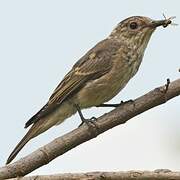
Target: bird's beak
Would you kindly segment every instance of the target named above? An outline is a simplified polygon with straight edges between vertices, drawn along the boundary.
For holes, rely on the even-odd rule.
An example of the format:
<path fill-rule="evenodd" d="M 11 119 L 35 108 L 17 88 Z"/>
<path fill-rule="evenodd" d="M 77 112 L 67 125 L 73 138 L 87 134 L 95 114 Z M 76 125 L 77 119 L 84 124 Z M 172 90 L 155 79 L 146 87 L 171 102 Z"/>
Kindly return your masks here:
<path fill-rule="evenodd" d="M 169 18 L 170 19 L 159 20 L 155 20 L 151 21 L 151 24 L 150 22 L 149 27 L 155 28 L 161 26 L 165 27 L 164 28 L 168 26 L 168 25 L 172 23 L 171 19 Z"/>

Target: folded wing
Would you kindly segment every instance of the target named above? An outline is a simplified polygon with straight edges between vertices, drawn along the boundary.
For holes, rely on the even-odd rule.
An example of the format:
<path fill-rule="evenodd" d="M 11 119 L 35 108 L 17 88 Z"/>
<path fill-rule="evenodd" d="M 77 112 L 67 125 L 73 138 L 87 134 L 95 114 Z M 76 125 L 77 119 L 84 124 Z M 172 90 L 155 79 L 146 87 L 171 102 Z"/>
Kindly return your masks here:
<path fill-rule="evenodd" d="M 104 40 L 99 43 L 80 59 L 73 67 L 71 71 L 67 74 L 54 91 L 50 98 L 49 99 L 48 103 L 25 124 L 25 128 L 26 128 L 37 121 L 41 118 L 47 115 L 53 111 L 59 106 L 60 106 L 62 102 L 78 91 L 80 89 L 90 80 L 96 79 L 102 76 L 108 72 L 109 72 L 112 67 L 112 57 L 119 48 L 120 44 L 109 39 L 105 39 L 107 40 Z"/>

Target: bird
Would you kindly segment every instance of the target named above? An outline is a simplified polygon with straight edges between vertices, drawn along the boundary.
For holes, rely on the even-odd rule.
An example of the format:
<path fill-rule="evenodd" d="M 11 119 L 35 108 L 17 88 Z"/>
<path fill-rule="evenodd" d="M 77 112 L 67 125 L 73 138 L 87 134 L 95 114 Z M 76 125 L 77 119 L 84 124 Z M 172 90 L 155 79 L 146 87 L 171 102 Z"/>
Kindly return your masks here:
<path fill-rule="evenodd" d="M 93 119 L 85 119 L 81 111 L 83 109 L 93 107 L 93 106 L 102 107 L 106 105 L 104 103 L 109 101 L 121 91 L 132 77 L 136 74 L 142 61 L 145 50 L 152 35 L 156 28 L 160 26 L 166 27 L 172 23 L 171 18 L 160 20 L 154 20 L 148 17 L 140 16 L 133 16 L 125 19 L 118 24 L 113 30 L 108 37 L 99 42 L 74 64 L 71 70 L 67 73 L 51 95 L 48 101 L 35 115 L 26 122 L 25 128 L 31 126 L 28 131 L 12 152 L 8 158 L 6 164 L 9 164 L 16 156 L 23 147 L 32 139 L 54 126 L 60 124 L 65 120 L 77 112 L 78 112 L 81 118 L 82 122 L 89 122 Z"/>

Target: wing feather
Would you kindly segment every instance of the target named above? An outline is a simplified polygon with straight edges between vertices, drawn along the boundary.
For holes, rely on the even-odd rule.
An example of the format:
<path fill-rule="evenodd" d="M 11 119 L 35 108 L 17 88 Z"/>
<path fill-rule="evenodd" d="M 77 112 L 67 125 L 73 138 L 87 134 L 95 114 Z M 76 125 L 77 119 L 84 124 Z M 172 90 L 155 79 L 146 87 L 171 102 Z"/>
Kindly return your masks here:
<path fill-rule="evenodd" d="M 120 45 L 118 43 L 108 39 L 104 40 L 99 43 L 80 59 L 73 67 L 71 71 L 67 74 L 54 91 L 52 95 L 50 97 L 48 103 L 25 124 L 25 128 L 39 120 L 41 118 L 47 115 L 60 105 L 63 101 L 72 95 L 80 89 L 90 80 L 96 79 L 102 76 L 108 72 L 109 72 L 112 66 L 112 61 L 111 59 L 112 57 L 118 49 Z"/>

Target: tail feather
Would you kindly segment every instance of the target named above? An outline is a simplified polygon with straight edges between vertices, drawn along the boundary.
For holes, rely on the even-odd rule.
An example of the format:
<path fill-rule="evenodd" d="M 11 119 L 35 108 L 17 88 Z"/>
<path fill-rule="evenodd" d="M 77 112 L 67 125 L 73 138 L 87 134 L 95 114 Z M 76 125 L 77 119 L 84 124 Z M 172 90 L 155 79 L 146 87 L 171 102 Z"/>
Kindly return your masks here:
<path fill-rule="evenodd" d="M 9 164 L 17 155 L 20 151 L 26 144 L 26 143 L 32 139 L 36 133 L 36 128 L 33 128 L 33 125 L 22 139 L 17 145 L 12 152 L 8 158 L 6 164 Z"/>
<path fill-rule="evenodd" d="M 58 112 L 56 110 L 53 116 L 47 116 L 43 118 L 41 118 L 36 121 L 37 120 L 33 121 L 30 120 L 30 122 L 26 124 L 26 127 L 32 124 L 31 128 L 29 130 L 19 143 L 17 145 L 12 152 L 8 158 L 6 164 L 8 164 L 16 157 L 19 152 L 28 142 L 29 141 L 33 138 L 44 132 L 59 122 L 59 124 L 63 122 L 64 120 L 65 119 L 74 113 L 75 113 L 74 108 L 74 106 L 68 103 L 62 107 L 62 111 Z M 67 110 L 70 111 L 68 115 L 67 113 Z"/>

